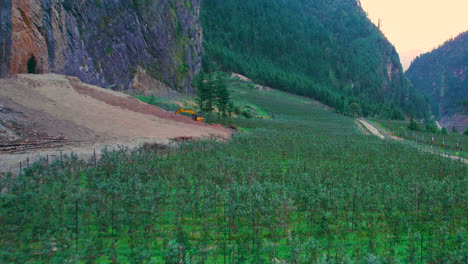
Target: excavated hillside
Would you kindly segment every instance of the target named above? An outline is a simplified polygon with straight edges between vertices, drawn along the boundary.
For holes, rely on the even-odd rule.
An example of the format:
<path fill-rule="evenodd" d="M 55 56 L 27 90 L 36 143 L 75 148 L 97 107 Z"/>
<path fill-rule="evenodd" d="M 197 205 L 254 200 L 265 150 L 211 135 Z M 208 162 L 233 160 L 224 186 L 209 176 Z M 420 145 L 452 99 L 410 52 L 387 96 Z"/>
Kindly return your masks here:
<path fill-rule="evenodd" d="M 32 75 L 24 74 L 8 79 L 0 79 L 0 171 L 12 165 L 17 165 L 20 160 L 40 154 L 44 157 L 48 152 L 44 149 L 52 149 L 55 154 L 59 151 L 89 154 L 107 145 L 111 146 L 124 145 L 130 147 L 136 147 L 146 142 L 155 143 L 168 143 L 169 139 L 204 137 L 219 137 L 226 138 L 230 136 L 230 131 L 219 125 L 212 125 L 194 121 L 189 117 L 178 115 L 144 103 L 132 97 L 122 93 L 104 89 L 83 83 L 76 78 L 54 74 Z"/>

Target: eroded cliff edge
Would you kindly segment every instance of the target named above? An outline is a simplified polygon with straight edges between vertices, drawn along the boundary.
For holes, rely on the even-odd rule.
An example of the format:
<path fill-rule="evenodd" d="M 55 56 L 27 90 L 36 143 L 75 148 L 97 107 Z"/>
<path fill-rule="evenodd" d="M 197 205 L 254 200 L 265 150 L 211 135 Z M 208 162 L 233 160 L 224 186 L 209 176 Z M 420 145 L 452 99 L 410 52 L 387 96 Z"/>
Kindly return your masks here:
<path fill-rule="evenodd" d="M 122 90 L 132 88 L 132 78 L 140 65 L 153 77 L 181 91 L 191 92 L 190 85 L 193 75 L 199 71 L 203 54 L 202 31 L 199 21 L 199 0 L 136 0 L 132 1 L 112 0 L 81 1 L 75 0 L 63 1 L 57 0 L 2 0 L 0 37 L 0 73 L 2 77 L 13 74 L 30 72 L 41 73 L 51 72 L 79 77 L 84 82 L 107 88 Z"/>

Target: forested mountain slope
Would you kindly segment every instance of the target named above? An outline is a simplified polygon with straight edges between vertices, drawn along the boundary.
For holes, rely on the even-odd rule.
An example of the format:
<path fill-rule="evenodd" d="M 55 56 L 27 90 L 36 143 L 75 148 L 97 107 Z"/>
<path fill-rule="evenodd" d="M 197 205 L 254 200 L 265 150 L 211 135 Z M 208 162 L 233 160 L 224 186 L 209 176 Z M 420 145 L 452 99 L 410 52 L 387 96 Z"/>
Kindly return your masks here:
<path fill-rule="evenodd" d="M 233 0 L 203 0 L 201 14 L 205 45 L 205 67 L 238 72 L 243 74 L 265 85 L 318 99 L 342 112 L 349 111 L 348 106 L 355 101 L 360 104 L 363 114 L 372 114 L 390 117 L 401 117 L 401 111 L 422 116 L 426 108 L 425 99 L 417 96 L 412 86 L 404 76 L 396 50 L 383 35 L 377 27 L 372 24 L 361 7 L 359 1 L 341 0 L 249 0 L 245 1 Z"/>
<path fill-rule="evenodd" d="M 446 42 L 440 47 L 420 56 L 415 59 L 406 73 L 416 88 L 429 97 L 431 102 L 432 112 L 437 116 L 442 118 L 452 116 L 457 113 L 468 113 L 468 81 L 467 77 L 468 63 L 468 30 L 455 38 Z"/>

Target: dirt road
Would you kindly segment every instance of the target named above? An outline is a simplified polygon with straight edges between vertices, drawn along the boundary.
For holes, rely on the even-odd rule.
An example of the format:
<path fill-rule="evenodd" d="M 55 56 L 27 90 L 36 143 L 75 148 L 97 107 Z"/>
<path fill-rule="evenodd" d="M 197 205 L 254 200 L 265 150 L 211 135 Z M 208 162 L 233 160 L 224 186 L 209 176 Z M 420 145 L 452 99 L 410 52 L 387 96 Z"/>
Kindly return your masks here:
<path fill-rule="evenodd" d="M 380 138 L 381 139 L 386 139 L 386 138 L 380 131 L 382 130 L 380 130 L 362 118 L 360 118 L 356 120 L 363 125 L 364 125 L 367 130 L 372 134 Z M 466 159 L 459 157 L 446 154 L 441 154 L 437 153 L 438 155 L 455 160 L 459 160 L 465 163 L 468 163 L 468 159 Z M 392 135 L 391 133 L 385 131 L 383 132 L 389 139 L 399 141 L 403 141 L 403 139 Z M 422 150 L 426 152 L 433 153 L 435 153 L 428 149 L 427 150 L 423 148 Z"/>
<path fill-rule="evenodd" d="M 366 121 L 364 119 L 360 118 L 359 117 L 358 122 L 359 122 L 363 125 L 364 125 L 367 130 L 372 134 L 380 138 L 381 139 L 385 139 L 385 137 L 380 133 L 378 129 L 377 129 Z"/>

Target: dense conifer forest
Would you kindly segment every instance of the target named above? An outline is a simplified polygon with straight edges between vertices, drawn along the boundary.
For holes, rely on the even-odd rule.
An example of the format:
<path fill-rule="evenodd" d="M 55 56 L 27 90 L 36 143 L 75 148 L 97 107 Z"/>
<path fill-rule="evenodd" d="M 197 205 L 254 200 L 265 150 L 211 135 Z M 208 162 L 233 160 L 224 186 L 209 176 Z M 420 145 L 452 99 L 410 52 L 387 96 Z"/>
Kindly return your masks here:
<path fill-rule="evenodd" d="M 457 113 L 468 113 L 468 79 L 466 75 L 468 67 L 468 30 L 454 39 L 449 40 L 438 48 L 432 51 L 422 55 L 415 59 L 408 70 L 407 75 L 418 90 L 429 97 L 431 102 L 432 113 L 439 117 L 450 116 Z"/>
<path fill-rule="evenodd" d="M 398 55 L 395 49 L 375 25 L 370 22 L 358 1 L 333 0 L 329 1 L 296 0 L 292 1 L 276 0 L 239 1 L 235 0 L 218 1 L 214 0 L 204 0 L 202 4 L 201 15 L 205 41 L 205 70 L 215 69 L 238 72 L 247 76 L 264 85 L 317 99 L 333 107 L 340 112 L 349 112 L 349 106 L 353 103 L 358 103 L 361 107 L 364 115 L 375 115 L 387 118 L 402 118 L 404 113 L 423 116 L 427 108 L 425 98 L 416 95 L 414 89 L 403 74 Z"/>

